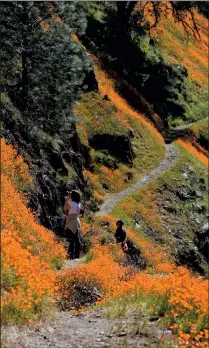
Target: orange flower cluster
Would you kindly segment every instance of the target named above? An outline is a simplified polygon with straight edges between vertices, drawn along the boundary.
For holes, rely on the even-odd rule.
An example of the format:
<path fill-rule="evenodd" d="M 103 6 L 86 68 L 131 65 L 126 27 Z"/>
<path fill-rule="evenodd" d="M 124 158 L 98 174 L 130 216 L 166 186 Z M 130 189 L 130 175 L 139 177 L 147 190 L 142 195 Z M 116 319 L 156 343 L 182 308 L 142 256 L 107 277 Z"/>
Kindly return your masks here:
<path fill-rule="evenodd" d="M 159 209 L 156 203 L 156 193 L 146 189 L 147 188 L 142 188 L 139 193 L 139 197 L 137 197 L 137 202 L 134 198 L 130 197 L 129 197 L 121 203 L 120 202 L 119 207 L 123 209 L 129 216 L 133 216 L 133 212 L 134 212 L 138 211 L 145 221 L 149 222 L 156 230 L 161 231 L 162 227 L 160 223 L 159 214 Z M 142 198 L 146 197 L 146 200 Z"/>
<path fill-rule="evenodd" d="M 160 22 L 158 24 L 157 28 L 153 27 L 152 35 L 157 38 L 160 45 L 168 55 L 168 59 L 173 63 L 183 65 L 188 70 L 189 76 L 191 76 L 192 80 L 205 87 L 206 89 L 208 86 L 208 80 L 207 76 L 208 68 L 208 21 L 204 16 L 194 11 L 194 16 L 199 32 L 199 37 L 194 38 L 194 33 L 190 30 L 190 35 L 186 35 L 183 25 L 179 22 L 175 21 L 173 17 L 171 5 L 167 2 L 162 2 L 161 5 L 162 13 Z M 154 23 L 155 19 L 152 4 L 151 2 L 146 4 L 144 11 L 144 19 L 152 24 Z M 184 19 L 192 29 L 193 26 L 191 15 L 185 13 Z M 136 6 L 139 8 L 143 6 L 143 1 Z"/>
<path fill-rule="evenodd" d="M 5 173 L 10 179 L 17 190 L 21 191 L 25 191 L 26 190 L 32 186 L 32 179 L 30 175 L 28 167 L 24 162 L 22 157 L 18 155 L 15 149 L 10 145 L 6 144 L 4 139 L 2 137 L 1 139 L 1 171 Z"/>
<path fill-rule="evenodd" d="M 98 241 L 95 241 L 94 248 L 91 250 L 93 254 L 93 258 L 91 263 L 85 264 L 81 266 L 77 266 L 76 269 L 62 271 L 58 272 L 57 280 L 57 284 L 59 288 L 58 294 L 58 298 L 62 297 L 68 300 L 68 306 L 71 306 L 74 300 L 73 295 L 73 286 L 78 284 L 82 284 L 86 286 L 96 287 L 101 293 L 104 297 L 103 302 L 108 301 L 112 296 L 116 296 L 121 294 L 126 288 L 127 283 L 125 281 L 121 284 L 120 280 L 125 276 L 125 268 L 116 263 L 109 254 L 109 248 L 106 246 L 102 246 L 98 244 Z"/>
<path fill-rule="evenodd" d="M 103 182 L 107 183 L 108 187 L 111 188 L 112 191 L 117 192 L 123 189 L 124 187 L 124 179 L 122 174 L 121 176 L 121 173 L 119 169 L 112 169 L 105 167 L 107 166 L 102 166 L 99 168 L 100 174 L 100 181 Z"/>
<path fill-rule="evenodd" d="M 41 311 L 42 305 L 52 300 L 55 289 L 55 276 L 52 269 L 59 267 L 62 263 L 66 254 L 63 246 L 56 241 L 54 234 L 43 227 L 36 222 L 33 215 L 27 208 L 21 195 L 12 184 L 17 182 L 19 173 L 23 174 L 27 173 L 26 178 L 30 181 L 28 176 L 28 169 L 22 158 L 8 145 L 2 140 L 3 147 L 2 170 L 2 205 L 1 210 L 2 222 L 2 242 L 1 246 L 2 258 L 2 317 L 4 321 L 15 320 L 11 316 L 14 311 L 18 312 L 20 317 L 26 317 L 30 314 Z M 16 163 L 15 158 L 19 161 Z M 17 172 L 17 177 L 14 176 Z M 12 181 L 10 180 L 11 175 Z"/>
<path fill-rule="evenodd" d="M 92 54 L 91 54 L 94 64 L 94 69 L 96 77 L 98 82 L 99 88 L 100 93 L 103 95 L 108 95 L 114 104 L 120 111 L 118 114 L 120 116 L 121 122 L 125 126 L 129 127 L 129 124 L 126 117 L 127 114 L 137 119 L 141 123 L 143 124 L 149 129 L 157 136 L 161 143 L 163 143 L 163 139 L 161 135 L 153 125 L 148 121 L 144 115 L 141 115 L 133 109 L 131 107 L 116 91 L 114 85 L 114 79 L 117 79 L 117 75 L 114 73 L 115 76 L 113 80 L 106 72 L 105 72 L 101 69 L 98 58 Z"/>
<path fill-rule="evenodd" d="M 153 244 L 147 240 L 139 238 L 136 233 L 127 228 L 127 234 L 140 248 L 147 260 L 153 264 L 154 268 L 150 268 L 145 272 L 137 273 L 132 271 L 130 267 L 126 267 L 120 266 L 117 262 L 117 257 L 122 258 L 120 246 L 106 245 L 100 245 L 98 241 L 98 236 L 92 237 L 93 246 L 91 252 L 93 256 L 91 262 L 87 264 L 77 266 L 76 269 L 58 272 L 57 284 L 62 295 L 68 302 L 71 306 L 73 302 L 73 286 L 76 284 L 97 287 L 103 296 L 103 303 L 113 298 L 123 296 L 130 298 L 130 294 L 136 292 L 140 292 L 153 297 L 153 309 L 163 308 L 164 313 L 168 318 L 168 324 L 173 332 L 178 337 L 180 344 L 184 343 L 183 336 L 190 344 L 194 341 L 203 347 L 206 341 L 207 332 L 207 318 L 208 312 L 207 299 L 208 281 L 200 277 L 194 277 L 185 267 L 177 267 L 168 260 L 169 256 L 165 248 Z M 116 218 L 110 215 L 100 217 L 90 225 L 87 223 L 83 224 L 84 230 L 92 229 L 97 230 L 102 228 L 100 224 L 102 220 L 108 220 L 110 224 L 108 229 L 114 231 Z M 195 322 L 196 327 L 196 331 L 193 331 Z M 116 252 L 117 247 L 120 251 Z"/>
<path fill-rule="evenodd" d="M 97 200 L 102 202 L 104 200 L 104 196 L 100 194 L 96 191 L 94 190 L 93 192 L 94 196 Z"/>
<path fill-rule="evenodd" d="M 51 16 L 53 20 L 57 21 L 61 24 L 64 24 L 64 21 L 57 15 L 53 15 Z"/>
<path fill-rule="evenodd" d="M 206 166 L 208 167 L 208 159 L 204 154 L 200 152 L 193 146 L 189 143 L 185 141 L 184 141 L 181 139 L 180 139 L 176 141 L 188 151 L 191 153 Z"/>
<path fill-rule="evenodd" d="M 75 33 L 71 33 L 73 34 L 71 35 L 74 40 L 79 41 L 78 37 Z"/>

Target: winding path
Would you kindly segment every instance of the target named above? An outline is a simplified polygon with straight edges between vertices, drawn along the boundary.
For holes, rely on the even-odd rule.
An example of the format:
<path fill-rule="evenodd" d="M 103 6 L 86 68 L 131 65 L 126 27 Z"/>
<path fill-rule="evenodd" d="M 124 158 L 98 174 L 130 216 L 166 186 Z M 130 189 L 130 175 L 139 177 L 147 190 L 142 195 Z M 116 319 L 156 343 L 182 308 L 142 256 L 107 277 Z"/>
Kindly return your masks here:
<path fill-rule="evenodd" d="M 208 121 L 208 117 L 204 118 L 200 120 L 184 125 L 172 128 L 171 129 L 172 131 L 179 130 L 184 130 L 189 128 L 195 125 L 197 125 L 203 122 L 204 121 Z"/>
<path fill-rule="evenodd" d="M 133 347 L 148 347 L 153 348 L 159 345 L 160 340 L 162 336 L 162 330 L 157 327 L 154 323 L 149 321 L 145 318 L 138 319 L 125 317 L 123 320 L 105 319 L 103 316 L 103 310 L 96 309 L 92 311 L 87 311 L 78 315 L 67 312 L 57 312 L 54 318 L 47 320 L 40 328 L 30 327 L 7 326 L 3 328 L 3 340 L 7 347 L 28 348 L 44 347 L 77 348 L 98 348 L 102 347 L 123 348 L 126 346 Z M 157 177 L 174 163 L 178 157 L 178 150 L 174 145 L 170 144 L 165 145 L 166 150 L 165 157 L 158 167 L 153 170 L 143 178 L 122 191 L 110 196 L 102 205 L 97 215 L 103 215 L 111 212 L 113 208 L 118 202 Z M 143 320 L 146 320 L 146 326 L 148 331 L 141 330 L 140 335 L 134 333 L 134 327 L 137 323 L 143 325 Z M 62 270 L 70 269 L 76 267 L 80 260 L 68 260 Z"/>
<path fill-rule="evenodd" d="M 172 166 L 178 157 L 178 151 L 176 147 L 172 144 L 165 144 L 165 150 L 166 148 L 165 157 L 163 161 L 162 161 L 158 167 L 153 170 L 148 174 L 137 182 L 131 185 L 127 188 L 115 194 L 111 194 L 108 199 L 104 201 L 104 202 L 101 206 L 99 212 L 96 213 L 97 217 L 98 216 L 104 215 L 110 213 L 115 205 L 121 200 L 128 196 L 136 190 L 140 188 L 159 176 L 162 172 L 166 170 L 171 166 Z"/>

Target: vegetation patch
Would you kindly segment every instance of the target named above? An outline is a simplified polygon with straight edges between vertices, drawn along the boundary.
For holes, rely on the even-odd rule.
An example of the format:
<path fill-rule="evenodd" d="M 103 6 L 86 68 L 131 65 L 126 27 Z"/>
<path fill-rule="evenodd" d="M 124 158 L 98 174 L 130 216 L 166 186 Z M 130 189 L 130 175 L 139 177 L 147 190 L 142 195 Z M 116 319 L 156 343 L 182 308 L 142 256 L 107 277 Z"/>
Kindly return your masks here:
<path fill-rule="evenodd" d="M 191 268 L 200 272 L 206 272 L 206 261 L 202 255 L 195 249 L 195 238 L 196 234 L 200 228 L 205 222 L 208 208 L 207 193 L 207 167 L 179 145 L 180 157 L 172 168 L 168 170 L 152 182 L 119 203 L 113 210 L 114 216 L 122 218 L 128 226 L 133 227 L 139 235 L 143 234 L 148 235 L 155 241 L 165 244 L 173 250 L 176 257 L 181 259 L 183 264 L 187 264 Z M 179 257 L 181 242 L 185 253 L 184 257 Z M 199 154 L 200 158 L 203 154 Z"/>
<path fill-rule="evenodd" d="M 164 154 L 164 148 L 161 137 L 155 129 L 156 135 L 152 136 L 150 127 L 154 128 L 151 124 L 136 113 L 127 105 L 125 114 L 116 98 L 106 101 L 97 93 L 91 92 L 84 95 L 75 109 L 78 119 L 77 129 L 82 142 L 85 146 L 89 147 L 90 155 L 90 169 L 86 169 L 84 172 L 94 190 L 95 196 L 98 202 L 102 201 L 107 193 L 117 192 L 128 186 L 131 183 L 139 179 L 149 171 L 153 169 L 162 159 Z M 122 148 L 121 159 L 114 156 L 108 147 L 109 145 L 105 145 L 107 149 L 96 150 L 88 145 L 92 136 L 101 136 L 101 142 L 104 135 L 115 137 L 115 141 L 119 142 L 121 138 L 125 136 L 131 147 L 130 151 L 126 154 L 129 164 L 124 163 L 122 156 L 126 150 Z M 103 79 L 103 84 L 109 85 L 107 80 Z M 115 147 L 120 148 L 119 144 Z"/>
<path fill-rule="evenodd" d="M 120 245 L 101 243 L 100 234 L 106 234 L 113 233 L 116 219 L 109 215 L 91 221 L 91 223 L 84 223 L 84 230 L 91 230 L 91 238 L 92 244 L 91 253 L 95 256 L 86 264 L 77 266 L 76 269 L 59 272 L 58 281 L 59 292 L 63 295 L 61 302 L 66 300 L 68 304 L 66 308 L 71 308 L 77 304 L 77 308 L 82 311 L 85 307 L 90 305 L 89 299 L 83 301 L 83 296 L 79 306 L 79 302 L 76 302 L 78 288 L 81 293 L 79 294 L 88 293 L 91 297 L 97 293 L 97 298 L 90 304 L 97 303 L 103 305 L 107 304 L 109 309 L 108 316 L 110 317 L 121 318 L 128 315 L 134 318 L 141 317 L 142 312 L 146 314 L 143 323 L 154 320 L 168 329 L 173 335 L 173 340 L 172 344 L 184 344 L 188 343 L 195 346 L 197 341 L 199 346 L 206 347 L 208 332 L 207 314 L 208 310 L 207 303 L 207 291 L 208 281 L 199 276 L 199 277 L 194 276 L 189 270 L 183 267 L 177 267 L 173 264 L 165 247 L 159 247 L 145 237 L 137 238 L 137 233 L 132 229 L 127 229 L 127 233 L 137 244 L 141 243 L 140 247 L 145 253 L 145 249 L 150 262 L 152 260 L 154 267 L 149 267 L 143 272 L 137 272 L 131 267 L 119 265 L 118 260 L 122 258 Z M 167 253 L 167 269 L 162 261 Z M 138 326 L 138 333 L 144 328 Z M 74 294 L 76 288 L 75 298 Z"/>
<path fill-rule="evenodd" d="M 2 215 L 2 235 L 1 245 L 2 249 L 1 266 L 1 290 L 1 307 L 2 323 L 9 323 L 20 324 L 33 321 L 48 312 L 54 301 L 54 297 L 56 289 L 55 284 L 55 274 L 53 270 L 60 268 L 65 258 L 66 252 L 53 233 L 44 228 L 35 221 L 34 214 L 25 206 L 26 200 L 17 190 L 27 187 L 32 181 L 29 175 L 29 171 L 21 156 L 17 156 L 17 152 L 10 146 L 5 144 L 3 139 L 1 145 L 3 155 L 2 162 L 2 205 L 1 209 Z"/>

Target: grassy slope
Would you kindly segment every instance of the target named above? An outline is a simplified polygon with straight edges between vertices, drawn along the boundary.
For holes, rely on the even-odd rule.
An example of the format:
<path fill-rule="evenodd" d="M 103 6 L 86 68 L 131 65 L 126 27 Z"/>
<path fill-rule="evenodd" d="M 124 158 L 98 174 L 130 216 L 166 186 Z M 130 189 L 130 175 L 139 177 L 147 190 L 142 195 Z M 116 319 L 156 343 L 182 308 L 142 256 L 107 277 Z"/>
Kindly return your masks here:
<path fill-rule="evenodd" d="M 157 166 L 163 158 L 164 154 L 164 147 L 162 137 L 156 130 L 143 116 L 136 113 L 117 93 L 114 87 L 114 83 L 100 67 L 97 60 L 95 62 L 95 68 L 96 76 L 99 82 L 99 88 L 101 95 L 96 93 L 92 92 L 83 95 L 75 110 L 77 115 L 77 129 L 83 144 L 88 146 L 88 138 L 95 134 L 101 134 L 122 135 L 127 134 L 131 129 L 134 133 L 134 137 L 131 141 L 134 152 L 136 156 L 133 162 L 133 167 L 128 166 L 118 161 L 103 151 L 96 151 L 90 148 L 92 163 L 92 167 L 91 171 L 85 171 L 95 191 L 95 195 L 100 201 L 109 192 L 116 192 L 121 190 L 147 173 Z M 109 169 L 104 163 L 116 163 L 118 168 L 114 169 Z M 109 95 L 110 101 L 103 100 L 102 95 Z M 104 189 L 104 185 L 107 185 L 108 189 Z"/>
<path fill-rule="evenodd" d="M 207 166 L 199 161 L 195 156 L 185 150 L 182 146 L 178 144 L 180 156 L 175 164 L 158 178 L 140 190 L 136 192 L 126 200 L 121 201 L 114 209 L 113 215 L 124 219 L 127 225 L 133 228 L 135 226 L 134 217 L 139 222 L 140 228 L 135 230 L 140 234 L 148 233 L 157 240 L 173 248 L 179 240 L 175 238 L 176 232 L 182 238 L 193 243 L 195 233 L 205 221 L 208 207 L 207 194 L 206 190 L 207 186 Z M 181 200 L 177 193 L 182 191 L 187 191 L 191 196 L 196 191 L 197 195 L 189 199 Z"/>
<path fill-rule="evenodd" d="M 176 64 L 183 65 L 188 71 L 188 73 L 192 80 L 206 90 L 208 89 L 208 61 L 207 57 L 208 53 L 208 20 L 201 15 L 196 13 L 196 22 L 197 20 L 200 36 L 200 38 L 195 38 L 191 33 L 187 35 L 182 25 L 175 22 L 170 13 L 168 15 L 163 17 L 156 32 L 153 30 L 154 37 L 155 35 L 158 40 L 159 45 L 162 49 L 164 54 L 169 62 L 172 62 Z"/>
<path fill-rule="evenodd" d="M 184 119 L 178 118 L 169 122 L 171 126 L 177 126 L 200 120 L 208 116 L 208 33 L 208 20 L 202 15 L 195 11 L 195 19 L 200 34 L 193 34 L 191 30 L 186 33 L 181 23 L 176 22 L 172 16 L 169 4 L 163 3 L 162 6 L 163 11 L 157 27 L 151 30 L 151 36 L 157 40 L 157 44 L 154 50 L 148 45 L 146 45 L 147 54 L 153 54 L 162 55 L 165 61 L 185 67 L 187 69 L 188 75 L 185 81 L 189 95 L 189 101 L 186 106 L 181 95 L 178 96 L 180 104 L 184 105 L 186 109 Z M 154 23 L 154 19 L 149 12 L 149 7 L 151 4 L 145 8 L 145 17 L 150 23 Z M 191 18 L 187 16 L 186 20 L 191 27 Z M 142 3 L 137 6 L 143 6 Z"/>
<path fill-rule="evenodd" d="M 209 133 L 208 130 L 208 120 L 203 120 L 205 121 L 201 121 L 194 125 L 189 127 L 189 129 L 195 137 L 198 143 L 202 144 L 202 146 L 208 150 Z"/>

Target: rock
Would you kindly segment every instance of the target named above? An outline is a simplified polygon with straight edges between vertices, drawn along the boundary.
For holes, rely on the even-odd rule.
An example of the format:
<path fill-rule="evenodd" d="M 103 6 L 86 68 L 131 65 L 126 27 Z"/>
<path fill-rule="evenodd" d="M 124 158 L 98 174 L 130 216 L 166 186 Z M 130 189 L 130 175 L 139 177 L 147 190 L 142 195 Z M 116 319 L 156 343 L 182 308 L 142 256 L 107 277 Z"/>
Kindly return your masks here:
<path fill-rule="evenodd" d="M 135 156 L 133 152 L 132 145 L 130 139 L 128 135 L 121 135 L 101 134 L 96 134 L 89 138 L 89 143 L 90 147 L 92 147 L 97 150 L 107 150 L 108 153 L 119 160 L 120 161 L 126 164 L 132 165 L 133 163 L 133 159 Z"/>
<path fill-rule="evenodd" d="M 196 246 L 190 244 L 185 240 L 178 240 L 178 244 L 176 248 L 175 256 L 176 260 L 176 264 L 179 266 L 181 265 L 186 266 L 192 270 L 204 275 L 204 271 L 202 267 L 202 260 L 198 252 L 198 250 Z"/>
<path fill-rule="evenodd" d="M 202 193 L 199 191 L 195 191 L 195 193 L 196 197 L 201 198 L 202 198 Z"/>
<path fill-rule="evenodd" d="M 123 331 L 125 332 L 118 332 L 117 335 L 118 337 L 122 337 L 127 335 L 127 332 Z"/>
<path fill-rule="evenodd" d="M 195 210 L 200 213 L 204 212 L 206 208 L 204 207 L 206 206 L 198 204 L 195 206 Z"/>
<path fill-rule="evenodd" d="M 108 190 L 109 188 L 107 184 L 105 183 L 102 184 L 102 185 L 104 189 Z"/>
<path fill-rule="evenodd" d="M 176 213 L 177 211 L 176 207 L 173 207 L 169 205 L 165 205 L 164 208 L 165 209 L 169 212 L 172 213 Z"/>
<path fill-rule="evenodd" d="M 177 196 L 182 200 L 187 200 L 192 198 L 191 194 L 189 194 L 187 190 L 181 189 L 180 191 L 179 189 L 176 193 Z"/>
<path fill-rule="evenodd" d="M 204 258 L 206 262 L 208 262 L 209 254 L 209 222 L 207 222 L 197 231 L 195 240 L 195 244 L 197 247 L 199 251 Z"/>
<path fill-rule="evenodd" d="M 109 221 L 101 221 L 100 224 L 100 226 L 105 227 L 109 227 L 110 224 Z"/>
<path fill-rule="evenodd" d="M 194 168 L 190 165 L 188 165 L 188 170 L 193 173 L 195 172 Z"/>
<path fill-rule="evenodd" d="M 101 342 L 103 340 L 101 338 L 97 338 L 96 340 L 97 342 Z"/>
<path fill-rule="evenodd" d="M 182 176 L 186 181 L 188 178 L 188 176 L 186 172 L 184 172 L 183 174 L 182 172 Z"/>
<path fill-rule="evenodd" d="M 205 184 L 205 179 L 201 177 L 199 180 L 199 181 L 201 184 Z"/>
<path fill-rule="evenodd" d="M 207 222 L 198 230 L 198 234 L 202 235 L 203 234 L 207 233 L 209 230 L 209 222 Z"/>
<path fill-rule="evenodd" d="M 71 139 L 65 140 L 64 144 L 61 139 L 55 136 L 54 143 L 50 142 L 46 137 L 39 135 L 35 128 L 31 129 L 25 125 L 24 121 L 21 117 L 17 120 L 14 120 L 8 109 L 4 117 L 2 114 L 2 134 L 8 143 L 16 147 L 25 160 L 29 165 L 34 181 L 34 185 L 31 191 L 28 195 L 28 208 L 35 212 L 39 222 L 47 228 L 54 231 L 59 235 L 63 236 L 64 215 L 62 214 L 63 209 L 64 199 L 67 190 L 78 189 L 84 193 L 87 188 L 83 174 L 84 157 L 82 153 L 83 150 L 78 136 L 75 132 Z M 74 179 L 68 182 L 68 169 L 66 164 L 70 165 L 75 173 Z M 63 177 L 61 179 L 57 173 Z"/>
<path fill-rule="evenodd" d="M 108 95 L 104 95 L 103 99 L 107 101 L 110 101 L 110 99 Z"/>

